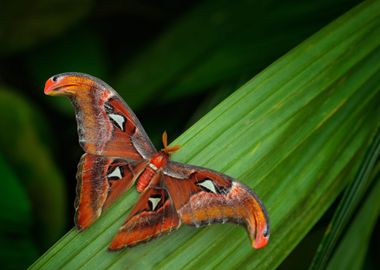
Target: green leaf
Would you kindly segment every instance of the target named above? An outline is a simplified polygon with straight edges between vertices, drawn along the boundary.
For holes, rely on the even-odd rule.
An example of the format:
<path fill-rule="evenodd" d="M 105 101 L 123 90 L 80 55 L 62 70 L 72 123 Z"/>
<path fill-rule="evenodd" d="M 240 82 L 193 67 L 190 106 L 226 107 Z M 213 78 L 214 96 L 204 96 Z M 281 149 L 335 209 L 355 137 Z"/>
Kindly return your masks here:
<path fill-rule="evenodd" d="M 380 193 L 380 180 L 378 177 L 377 179 L 355 217 L 347 232 L 337 248 L 331 260 L 328 265 L 327 269 L 331 270 L 336 269 L 348 269 L 357 270 L 364 269 L 363 264 L 370 240 L 371 235 L 380 215 L 380 205 L 379 201 Z"/>
<path fill-rule="evenodd" d="M 243 267 L 250 269 L 271 269 L 277 267 L 313 226 L 329 207 L 349 181 L 354 177 L 370 141 L 380 124 L 378 100 L 380 93 L 380 1 L 366 1 L 319 32 L 277 61 L 225 100 L 188 130 L 174 142 L 184 146 L 174 155 L 173 160 L 207 167 L 221 171 L 237 178 L 251 186 L 258 194 L 267 208 L 271 222 L 271 238 L 268 246 L 260 250 L 252 250 L 247 236 L 242 227 L 230 224 L 216 225 L 200 229 L 183 226 L 175 233 L 136 247 L 119 252 L 108 252 L 106 247 L 125 219 L 126 215 L 137 198 L 137 192 L 133 189 L 107 211 L 91 228 L 83 232 L 72 230 L 32 265 L 31 269 L 77 269 L 105 269 L 136 268 L 187 269 L 202 268 L 235 269 Z"/>
<path fill-rule="evenodd" d="M 334 216 L 326 231 L 324 238 L 323 238 L 316 254 L 310 267 L 310 269 L 325 269 L 327 264 L 331 257 L 331 255 L 335 246 L 342 234 L 347 224 L 354 213 L 354 210 L 357 208 L 373 178 L 370 173 L 373 171 L 380 153 L 380 130 L 379 130 L 369 149 L 357 175 L 352 183 L 349 184 L 338 207 L 335 212 Z"/>

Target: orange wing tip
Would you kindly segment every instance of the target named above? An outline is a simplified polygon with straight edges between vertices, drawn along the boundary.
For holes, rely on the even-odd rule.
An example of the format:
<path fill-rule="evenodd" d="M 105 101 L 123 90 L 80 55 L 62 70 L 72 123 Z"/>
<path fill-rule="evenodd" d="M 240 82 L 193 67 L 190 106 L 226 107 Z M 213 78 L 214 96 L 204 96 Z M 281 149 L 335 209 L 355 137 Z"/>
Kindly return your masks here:
<path fill-rule="evenodd" d="M 52 90 L 55 84 L 55 81 L 52 79 L 55 77 L 52 77 L 48 79 L 45 84 L 44 93 L 47 95 L 52 95 L 53 90 L 52 92 Z"/>
<path fill-rule="evenodd" d="M 119 242 L 120 241 L 115 241 L 115 238 L 108 247 L 108 250 L 111 251 L 118 251 L 124 248 L 125 246 L 124 244 Z"/>
<path fill-rule="evenodd" d="M 76 226 L 78 230 L 82 231 L 90 227 L 96 220 L 100 215 L 101 213 L 100 211 L 95 217 L 92 213 L 88 213 L 85 211 L 81 211 L 83 212 L 77 212 L 76 216 L 74 221 Z"/>
<path fill-rule="evenodd" d="M 108 247 L 108 250 L 111 251 L 118 251 L 129 246 L 133 246 L 133 244 L 128 243 L 129 241 L 126 233 L 123 233 L 119 232 L 113 239 Z"/>
<path fill-rule="evenodd" d="M 92 218 L 87 214 L 88 215 L 84 215 L 81 211 L 76 210 L 76 213 L 74 219 L 74 223 L 77 230 L 82 231 L 88 228 L 93 222 Z"/>
<path fill-rule="evenodd" d="M 51 77 L 46 81 L 44 89 L 44 94 L 51 96 L 70 96 L 74 95 L 78 92 L 78 88 L 84 88 L 89 89 L 96 83 L 94 78 L 88 75 L 79 73 L 71 72 L 66 73 L 62 73 Z"/>
<path fill-rule="evenodd" d="M 81 231 L 85 230 L 90 227 L 93 223 L 94 222 L 89 220 L 87 221 L 82 222 L 84 221 L 79 222 L 76 218 L 75 223 L 77 230 Z"/>
<path fill-rule="evenodd" d="M 260 222 L 256 224 L 256 234 L 254 238 L 252 240 L 252 247 L 256 249 L 259 249 L 264 247 L 268 244 L 270 235 L 269 230 L 269 224 L 267 220 L 261 220 L 261 223 L 260 221 L 260 217 L 258 216 L 256 216 L 255 220 Z"/>
<path fill-rule="evenodd" d="M 242 214 L 246 221 L 247 225 L 246 229 L 252 242 L 252 247 L 256 249 L 260 249 L 267 245 L 270 236 L 269 219 L 265 208 L 259 199 L 256 194 L 243 184 L 238 182 L 234 182 L 232 192 L 241 202 L 244 206 Z"/>
<path fill-rule="evenodd" d="M 64 76 L 55 75 L 55 76 L 50 77 L 46 82 L 45 84 L 44 91 L 45 94 L 51 96 L 63 95 L 65 93 L 62 91 L 57 91 L 57 89 L 62 88 L 65 84 L 64 80 Z"/>
<path fill-rule="evenodd" d="M 265 237 L 260 237 L 252 242 L 252 247 L 256 249 L 259 249 L 264 247 L 268 244 L 269 238 L 269 236 Z"/>

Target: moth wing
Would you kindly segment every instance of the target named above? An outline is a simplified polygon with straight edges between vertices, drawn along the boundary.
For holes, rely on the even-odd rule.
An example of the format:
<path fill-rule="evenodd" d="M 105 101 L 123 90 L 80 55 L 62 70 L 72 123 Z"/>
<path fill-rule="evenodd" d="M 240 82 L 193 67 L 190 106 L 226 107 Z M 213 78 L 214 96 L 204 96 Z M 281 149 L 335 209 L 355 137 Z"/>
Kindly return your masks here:
<path fill-rule="evenodd" d="M 228 176 L 205 168 L 174 162 L 170 162 L 164 170 L 164 176 L 163 183 L 167 188 L 176 210 L 182 222 L 189 225 L 200 226 L 208 224 L 229 222 L 243 224 L 247 230 L 254 248 L 259 248 L 263 247 L 267 244 L 269 237 L 269 220 L 265 209 L 258 197 L 252 190 L 245 185 Z"/>
<path fill-rule="evenodd" d="M 80 73 L 63 73 L 54 76 L 47 81 L 45 88 L 45 93 L 49 95 L 63 95 L 69 97 L 75 109 L 78 129 L 79 141 L 83 149 L 89 154 L 123 158 L 135 160 L 146 159 L 150 157 L 156 150 L 144 130 L 139 121 L 133 112 L 120 96 L 107 84 L 99 79 L 89 75 Z"/>
<path fill-rule="evenodd" d="M 107 157 L 88 154 L 84 154 L 81 159 L 78 166 L 77 181 L 77 196 L 75 202 L 76 215 L 75 216 L 75 223 L 79 229 L 85 229 L 95 222 L 105 209 L 117 199 L 132 186 L 139 174 L 143 171 L 146 166 L 146 162 L 132 162 L 124 159 Z"/>
<path fill-rule="evenodd" d="M 161 186 L 159 181 L 154 181 L 160 179 L 156 179 L 152 181 L 157 183 L 150 186 L 142 193 L 138 201 L 129 214 L 125 222 L 121 227 L 109 246 L 109 250 L 118 250 L 127 247 L 134 246 L 160 236 L 178 228 L 181 223 L 173 204 L 166 189 Z M 162 176 L 158 175 L 156 176 L 159 178 Z"/>

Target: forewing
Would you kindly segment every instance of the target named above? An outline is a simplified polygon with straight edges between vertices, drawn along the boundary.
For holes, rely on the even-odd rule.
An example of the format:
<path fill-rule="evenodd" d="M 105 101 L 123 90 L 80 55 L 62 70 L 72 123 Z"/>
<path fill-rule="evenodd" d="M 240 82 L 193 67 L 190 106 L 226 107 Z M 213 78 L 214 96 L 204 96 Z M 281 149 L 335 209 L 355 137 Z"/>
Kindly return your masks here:
<path fill-rule="evenodd" d="M 267 244 L 269 237 L 269 220 L 265 208 L 254 192 L 245 185 L 228 176 L 205 168 L 174 162 L 169 162 L 164 171 L 164 178 L 163 183 L 167 188 L 174 205 L 182 222 L 189 225 L 201 226 L 206 224 L 232 222 L 245 225 L 251 240 L 253 248 L 261 248 Z"/>
<path fill-rule="evenodd" d="M 124 247 L 130 247 L 157 237 L 176 229 L 180 226 L 180 222 L 179 218 L 166 189 L 160 186 L 159 179 L 153 179 L 151 183 L 157 183 L 150 186 L 142 193 L 138 201 L 131 211 L 122 227 L 121 227 L 109 246 L 109 250 L 118 250 Z M 158 173 L 156 177 L 161 177 Z"/>
<path fill-rule="evenodd" d="M 156 151 L 137 118 L 128 106 L 116 92 L 110 86 L 99 79 L 86 74 L 76 73 L 64 73 L 51 77 L 47 82 L 45 88 L 45 93 L 49 95 L 64 95 L 69 97 L 73 104 L 75 109 L 78 128 L 79 140 L 80 144 L 87 153 L 113 157 L 120 157 L 128 159 L 136 160 L 149 158 Z"/>
<path fill-rule="evenodd" d="M 85 229 L 91 225 L 102 213 L 106 208 L 132 186 L 135 180 L 146 166 L 146 162 L 132 162 L 125 159 L 106 157 L 88 154 L 84 154 L 81 159 L 78 166 L 77 181 L 77 195 L 75 203 L 76 214 L 75 219 L 75 223 L 79 229 Z"/>

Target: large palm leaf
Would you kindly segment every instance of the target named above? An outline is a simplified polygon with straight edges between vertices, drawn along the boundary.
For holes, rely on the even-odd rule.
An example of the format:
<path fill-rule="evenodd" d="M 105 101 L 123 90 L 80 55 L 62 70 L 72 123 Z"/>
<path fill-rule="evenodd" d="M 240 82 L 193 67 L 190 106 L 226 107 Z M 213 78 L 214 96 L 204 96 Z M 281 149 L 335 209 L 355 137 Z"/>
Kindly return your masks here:
<path fill-rule="evenodd" d="M 271 238 L 268 247 L 256 251 L 251 249 L 247 235 L 241 227 L 233 225 L 217 225 L 199 229 L 184 226 L 173 234 L 134 248 L 114 253 L 107 252 L 106 247 L 137 198 L 137 193 L 133 190 L 119 201 L 90 229 L 80 233 L 73 229 L 36 262 L 31 268 L 57 269 L 142 268 L 158 267 L 166 269 L 196 268 L 194 267 L 226 269 L 245 266 L 250 269 L 270 269 L 279 265 L 325 212 L 355 174 L 367 148 L 380 122 L 380 1 L 367 1 L 352 10 L 288 53 L 231 95 L 176 140 L 184 148 L 172 158 L 182 162 L 209 167 L 221 171 L 237 178 L 251 186 L 259 195 L 267 207 L 271 223 Z"/>

